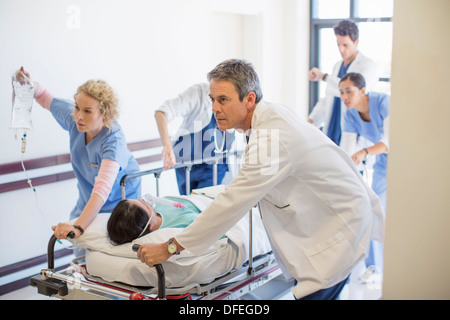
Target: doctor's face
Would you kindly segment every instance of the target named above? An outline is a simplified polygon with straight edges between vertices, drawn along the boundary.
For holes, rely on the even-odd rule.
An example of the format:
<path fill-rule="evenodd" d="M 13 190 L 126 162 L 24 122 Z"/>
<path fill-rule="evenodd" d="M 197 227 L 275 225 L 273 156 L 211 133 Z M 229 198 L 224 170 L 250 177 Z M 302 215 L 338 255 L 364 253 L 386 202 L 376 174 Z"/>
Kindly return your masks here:
<path fill-rule="evenodd" d="M 80 132 L 85 132 L 92 137 L 94 137 L 99 133 L 105 128 L 103 117 L 100 110 L 100 102 L 94 98 L 88 95 L 82 91 L 80 91 L 75 100 L 75 104 L 73 114 L 77 127 Z"/>
<path fill-rule="evenodd" d="M 348 34 L 347 36 L 336 35 L 338 48 L 341 55 L 346 64 L 347 63 L 351 62 L 355 58 L 358 51 L 357 48 L 359 41 L 360 40 L 356 40 L 354 43 Z"/>
<path fill-rule="evenodd" d="M 230 81 L 219 81 L 211 80 L 210 85 L 210 97 L 213 105 L 212 110 L 215 116 L 219 129 L 223 131 L 234 128 L 238 130 L 247 131 L 251 126 L 251 119 L 255 105 L 255 94 L 252 92 L 249 93 L 240 101 L 238 92 L 234 84 Z"/>

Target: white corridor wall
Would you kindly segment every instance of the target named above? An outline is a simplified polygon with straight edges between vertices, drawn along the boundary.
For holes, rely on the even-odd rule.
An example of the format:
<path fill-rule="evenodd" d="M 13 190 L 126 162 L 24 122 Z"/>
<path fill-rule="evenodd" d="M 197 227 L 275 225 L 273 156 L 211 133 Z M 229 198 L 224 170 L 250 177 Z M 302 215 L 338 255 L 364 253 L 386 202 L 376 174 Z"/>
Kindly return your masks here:
<path fill-rule="evenodd" d="M 246 0 L 242 1 L 198 0 L 175 0 L 167 1 L 143 0 L 1 0 L 0 5 L 0 105 L 3 115 L 0 119 L 0 164 L 21 161 L 20 140 L 15 140 L 13 131 L 9 129 L 11 109 L 11 74 L 21 66 L 58 97 L 71 99 L 77 87 L 89 78 L 101 78 L 110 83 L 119 93 L 121 104 L 120 122 L 125 132 L 128 143 L 159 138 L 153 116 L 154 110 L 166 99 L 174 97 L 193 83 L 206 81 L 206 73 L 225 58 L 243 58 L 253 62 L 259 74 L 266 99 L 287 104 L 306 116 L 308 102 L 309 0 Z M 49 225 L 66 220 L 78 197 L 75 179 L 37 187 L 37 199 L 45 219 L 41 216 L 30 188 L 0 194 L 0 267 L 28 259 L 45 253 L 47 242 L 51 234 Z M 24 160 L 69 153 L 68 136 L 58 125 L 49 112 L 34 104 L 32 113 L 33 129 L 28 132 L 28 143 Z M 0 174 L 0 183 L 24 179 L 23 173 L 8 175 Z M 169 193 L 176 188 L 172 178 L 163 191 Z M 40 172 L 30 172 L 31 177 L 56 169 L 50 168 Z"/>

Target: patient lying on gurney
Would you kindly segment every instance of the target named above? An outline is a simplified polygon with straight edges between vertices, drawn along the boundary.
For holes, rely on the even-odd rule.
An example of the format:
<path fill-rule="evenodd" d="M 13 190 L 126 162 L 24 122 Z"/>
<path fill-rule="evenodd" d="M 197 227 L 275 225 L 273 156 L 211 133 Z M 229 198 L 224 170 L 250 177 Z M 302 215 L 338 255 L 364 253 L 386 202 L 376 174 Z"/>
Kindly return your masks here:
<path fill-rule="evenodd" d="M 199 195 L 158 198 L 153 203 L 147 195 L 142 200 L 121 200 L 111 214 L 106 213 L 97 216 L 82 236 L 72 241 L 74 245 L 86 249 L 86 266 L 90 275 L 100 277 L 106 281 L 120 282 L 132 285 L 143 286 L 156 286 L 158 280 L 155 268 L 150 268 L 139 260 L 136 253 L 132 249 L 132 244 L 160 243 L 174 237 L 184 228 L 191 224 L 198 215 L 209 206 L 213 199 Z M 195 283 L 208 283 L 214 279 L 242 265 L 248 258 L 248 246 L 249 226 L 248 217 L 244 217 L 219 240 L 201 255 L 195 255 L 185 250 L 179 255 L 175 255 L 163 264 L 166 276 L 166 283 L 168 287 L 189 285 Z M 254 212 L 253 217 L 253 254 L 256 256 L 272 251 L 258 212 Z"/>
<path fill-rule="evenodd" d="M 142 198 L 135 200 L 123 200 L 119 202 L 113 210 L 107 224 L 107 228 L 108 234 L 112 242 L 116 244 L 123 244 L 132 241 L 158 229 L 165 228 L 184 228 L 190 225 L 201 211 L 189 200 L 177 198 L 155 198 L 146 193 Z"/>

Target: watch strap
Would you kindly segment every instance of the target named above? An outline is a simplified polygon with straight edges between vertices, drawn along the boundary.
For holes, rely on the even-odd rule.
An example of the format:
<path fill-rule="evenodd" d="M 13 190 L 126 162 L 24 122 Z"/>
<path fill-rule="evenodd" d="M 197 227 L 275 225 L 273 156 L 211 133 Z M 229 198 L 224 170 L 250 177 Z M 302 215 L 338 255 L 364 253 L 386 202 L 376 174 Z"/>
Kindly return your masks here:
<path fill-rule="evenodd" d="M 174 238 L 173 237 L 169 239 L 168 244 L 168 249 L 169 247 L 169 246 L 173 246 L 177 249 L 176 250 L 173 254 L 175 255 L 179 255 L 180 253 L 180 251 L 179 251 L 177 246 L 174 241 Z M 169 252 L 171 253 L 170 250 Z"/>
<path fill-rule="evenodd" d="M 80 235 L 83 235 L 84 231 L 84 230 L 81 226 L 77 225 L 73 225 L 74 228 L 79 230 L 80 231 Z"/>

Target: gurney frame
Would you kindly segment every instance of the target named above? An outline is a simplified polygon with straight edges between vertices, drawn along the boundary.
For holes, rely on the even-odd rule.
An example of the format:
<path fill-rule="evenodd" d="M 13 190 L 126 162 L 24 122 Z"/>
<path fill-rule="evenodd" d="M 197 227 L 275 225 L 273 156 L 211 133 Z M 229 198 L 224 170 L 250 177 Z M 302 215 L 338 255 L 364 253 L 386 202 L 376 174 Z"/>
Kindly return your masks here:
<path fill-rule="evenodd" d="M 90 275 L 85 270 L 82 261 L 83 257 L 73 260 L 70 267 L 60 272 L 55 272 L 54 261 L 54 247 L 57 240 L 53 234 L 48 243 L 48 268 L 41 270 L 41 274 L 30 278 L 30 285 L 38 289 L 38 293 L 48 296 L 53 296 L 65 299 L 94 299 L 163 300 L 190 297 L 194 295 L 203 300 L 219 300 L 236 299 L 267 283 L 282 274 L 272 252 L 266 254 L 260 257 L 253 257 L 252 246 L 252 211 L 249 215 L 249 260 L 245 265 L 207 284 L 200 284 L 194 283 L 187 286 L 176 288 L 165 288 L 165 273 L 162 265 L 155 265 L 158 279 L 158 286 L 148 288 L 132 286 L 120 283 L 111 283 Z M 125 198 L 125 189 L 128 180 L 147 175 L 154 174 L 156 181 L 156 192 L 159 197 L 159 180 L 163 171 L 163 168 L 141 171 L 126 175 L 121 179 L 122 198 Z M 215 157 L 203 161 L 213 165 L 213 184 L 217 185 L 217 165 L 224 157 Z M 189 181 L 190 171 L 195 162 L 176 164 L 173 168 L 186 168 L 186 181 Z M 186 183 L 186 194 L 190 194 L 189 183 Z"/>

